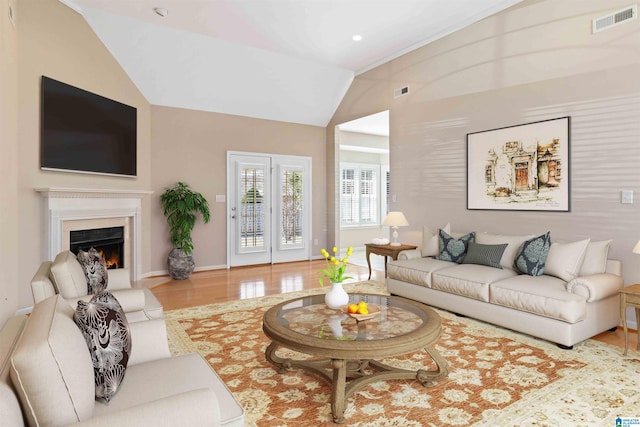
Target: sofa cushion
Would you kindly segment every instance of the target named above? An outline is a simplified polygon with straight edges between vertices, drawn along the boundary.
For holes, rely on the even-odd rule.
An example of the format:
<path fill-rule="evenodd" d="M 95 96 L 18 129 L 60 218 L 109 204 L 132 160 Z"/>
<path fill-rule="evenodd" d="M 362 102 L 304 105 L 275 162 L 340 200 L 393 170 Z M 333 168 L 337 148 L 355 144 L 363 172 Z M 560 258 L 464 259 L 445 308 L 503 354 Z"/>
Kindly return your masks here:
<path fill-rule="evenodd" d="M 578 276 L 584 260 L 590 239 L 583 240 L 569 243 L 559 243 L 555 242 L 551 244 L 545 266 L 545 274 L 560 278 L 568 282 Z"/>
<path fill-rule="evenodd" d="M 507 243 L 507 247 L 504 252 L 500 261 L 503 268 L 514 269 L 514 264 L 516 253 L 524 241 L 526 241 L 536 236 L 534 235 L 506 235 L 486 233 L 476 233 L 475 242 L 481 244 L 487 244 L 491 245 Z"/>
<path fill-rule="evenodd" d="M 436 256 L 440 254 L 439 243 L 439 230 L 436 234 L 430 229 L 424 225 L 423 230 L 423 242 L 421 250 L 422 257 Z M 450 233 L 450 225 L 448 222 L 442 229 L 447 233 Z"/>
<path fill-rule="evenodd" d="M 502 269 L 500 262 L 505 249 L 508 245 L 506 243 L 494 245 L 488 245 L 478 244 L 474 242 L 469 242 L 467 253 L 463 260 L 462 264 L 472 264 L 485 265 L 490 267 Z"/>
<path fill-rule="evenodd" d="M 514 267 L 522 273 L 532 276 L 539 276 L 544 274 L 545 264 L 548 254 L 550 246 L 550 233 L 548 232 L 543 235 L 533 238 L 522 243 L 515 256 Z"/>
<path fill-rule="evenodd" d="M 439 246 L 440 254 L 434 258 L 441 260 L 461 263 L 466 254 L 469 242 L 474 241 L 475 239 L 475 233 L 473 232 L 464 235 L 459 238 L 455 238 L 448 234 L 448 233 L 441 229 L 439 232 Z"/>
<path fill-rule="evenodd" d="M 54 284 L 59 291 L 64 299 L 80 297 L 88 295 L 87 283 L 85 274 L 75 255 L 69 251 L 63 251 L 56 256 L 51 266 L 51 277 Z"/>
<path fill-rule="evenodd" d="M 586 318 L 586 300 L 583 296 L 570 293 L 565 290 L 565 282 L 558 278 L 546 275 L 534 277 L 526 275 L 520 275 L 494 283 L 490 286 L 490 303 L 507 307 L 571 323 L 575 323 Z"/>
<path fill-rule="evenodd" d="M 92 418 L 95 403 L 93 370 L 91 361 L 84 338 L 72 320 L 73 310 L 58 294 L 36 304 L 30 316 L 22 336 L 12 356 L 11 378 L 21 402 L 28 425 L 65 425 Z"/>
<path fill-rule="evenodd" d="M 508 278 L 518 274 L 512 270 L 504 269 L 498 269 L 490 267 L 472 264 L 463 264 L 439 270 L 432 274 L 432 281 L 431 288 L 487 302 L 489 301 L 489 285 L 494 282 Z"/>
<path fill-rule="evenodd" d="M 612 242 L 612 240 L 606 240 L 604 241 L 590 241 L 586 249 L 585 257 L 580 270 L 579 276 L 585 276 L 604 273 L 606 271 L 606 267 L 609 249 Z"/>
<path fill-rule="evenodd" d="M 434 258 L 418 258 L 404 261 L 400 260 L 391 262 L 387 265 L 387 273 L 388 277 L 394 279 L 426 287 L 431 287 L 432 277 L 433 272 L 456 265 L 451 262 L 438 260 Z"/>
<path fill-rule="evenodd" d="M 190 354 L 152 361 L 135 365 L 129 367 L 126 379 L 117 395 L 106 405 L 99 402 L 95 405 L 95 416 L 115 411 L 120 411 L 147 402 L 155 401 L 161 398 L 193 390 L 205 388 L 213 390 L 219 402 L 212 401 L 211 405 L 220 404 L 221 425 L 242 425 L 243 409 L 238 404 L 225 384 L 211 368 L 209 364 L 197 353 Z"/>
<path fill-rule="evenodd" d="M 99 400 L 110 401 L 118 390 L 124 378 L 131 350 L 130 330 L 124 311 L 113 295 L 105 290 L 94 295 L 90 302 L 79 300 L 73 318 L 80 329 L 85 339 L 93 364 L 95 384 L 95 397 Z"/>
<path fill-rule="evenodd" d="M 107 288 L 108 280 L 107 266 L 103 258 L 95 248 L 91 247 L 87 252 L 79 250 L 77 255 L 77 259 L 81 266 L 85 275 L 87 286 L 87 290 L 88 294 L 94 294 L 98 292 L 103 291 Z"/>

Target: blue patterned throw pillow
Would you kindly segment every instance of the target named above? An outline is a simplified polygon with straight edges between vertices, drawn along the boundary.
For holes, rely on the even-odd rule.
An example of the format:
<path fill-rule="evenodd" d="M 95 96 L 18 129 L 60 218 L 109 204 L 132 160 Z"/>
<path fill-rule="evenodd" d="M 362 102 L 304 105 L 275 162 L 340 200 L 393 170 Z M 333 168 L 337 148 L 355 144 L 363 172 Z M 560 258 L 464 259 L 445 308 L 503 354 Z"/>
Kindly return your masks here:
<path fill-rule="evenodd" d="M 440 254 L 434 258 L 436 259 L 460 263 L 462 262 L 466 254 L 469 242 L 475 242 L 475 231 L 462 236 L 458 239 L 454 238 L 443 230 L 439 229 L 439 244 Z"/>
<path fill-rule="evenodd" d="M 516 253 L 514 268 L 522 273 L 534 276 L 539 276 L 544 274 L 544 268 L 550 246 L 550 232 L 545 233 L 545 234 L 526 241 L 522 244 Z"/>

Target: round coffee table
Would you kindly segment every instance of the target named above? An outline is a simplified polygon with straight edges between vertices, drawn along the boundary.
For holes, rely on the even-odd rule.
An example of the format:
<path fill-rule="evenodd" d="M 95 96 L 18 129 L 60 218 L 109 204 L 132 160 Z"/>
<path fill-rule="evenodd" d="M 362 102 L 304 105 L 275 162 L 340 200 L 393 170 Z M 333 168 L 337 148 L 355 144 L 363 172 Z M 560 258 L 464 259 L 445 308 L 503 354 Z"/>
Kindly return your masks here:
<path fill-rule="evenodd" d="M 300 368 L 326 379 L 332 386 L 331 406 L 334 422 L 344 423 L 344 413 L 348 397 L 363 387 L 376 381 L 396 379 L 418 379 L 424 387 L 434 385 L 436 381 L 448 375 L 447 363 L 433 347 L 441 332 L 441 319 L 435 311 L 423 304 L 399 297 L 362 294 L 350 294 L 350 302 L 365 301 L 380 308 L 380 312 L 373 318 L 359 321 L 347 315 L 345 311 L 331 309 L 326 306 L 323 294 L 289 300 L 270 308 L 265 314 L 263 320 L 263 331 L 272 342 L 265 351 L 266 359 L 282 373 L 292 368 Z M 438 367 L 434 370 L 408 370 L 393 367 L 374 360 L 411 352 L 423 347 Z M 294 359 L 278 357 L 275 353 L 280 346 L 313 356 L 309 359 Z"/>

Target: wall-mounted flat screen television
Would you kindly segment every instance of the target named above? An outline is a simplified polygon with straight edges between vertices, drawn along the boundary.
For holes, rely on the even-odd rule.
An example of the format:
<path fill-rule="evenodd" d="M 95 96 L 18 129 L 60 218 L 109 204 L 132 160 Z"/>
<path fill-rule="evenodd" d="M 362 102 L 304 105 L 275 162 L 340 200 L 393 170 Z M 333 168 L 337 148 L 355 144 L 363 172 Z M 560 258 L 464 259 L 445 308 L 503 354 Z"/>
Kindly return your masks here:
<path fill-rule="evenodd" d="M 41 119 L 41 168 L 45 170 L 60 170 L 64 171 L 128 176 L 136 176 L 137 109 L 121 103 L 44 76 L 42 76 Z"/>

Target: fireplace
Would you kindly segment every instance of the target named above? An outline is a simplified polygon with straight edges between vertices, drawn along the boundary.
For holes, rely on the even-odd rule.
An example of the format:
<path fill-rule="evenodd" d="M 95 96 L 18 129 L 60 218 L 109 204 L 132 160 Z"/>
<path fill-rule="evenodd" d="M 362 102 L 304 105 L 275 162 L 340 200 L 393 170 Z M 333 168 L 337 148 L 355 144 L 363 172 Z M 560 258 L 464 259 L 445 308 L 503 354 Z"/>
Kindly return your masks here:
<path fill-rule="evenodd" d="M 93 247 L 98 251 L 104 260 L 108 269 L 125 268 L 125 226 L 119 226 L 117 227 L 110 227 L 70 231 L 70 251 L 77 255 L 80 250 L 87 251 Z"/>
<path fill-rule="evenodd" d="M 111 240 L 118 240 L 117 246 L 122 245 L 119 253 L 118 268 L 128 268 L 131 280 L 140 280 L 142 276 L 142 198 L 153 193 L 151 191 L 137 190 L 87 189 L 50 187 L 36 189 L 44 198 L 44 218 L 46 226 L 47 244 L 43 255 L 45 259 L 53 260 L 58 253 L 65 250 L 73 250 L 71 240 L 72 233 L 85 243 L 79 244 L 87 249 L 92 246 L 116 244 Z M 111 237 L 101 243 L 102 235 L 95 239 L 82 234 L 86 231 L 100 230 L 99 235 L 106 229 L 115 229 L 122 228 L 122 237 Z"/>

